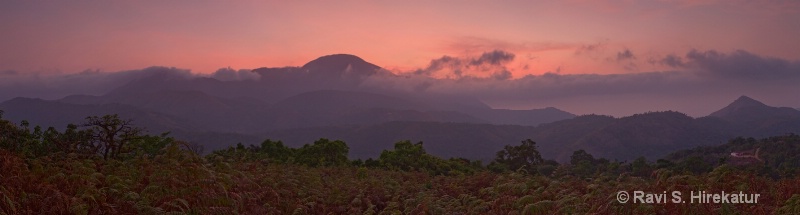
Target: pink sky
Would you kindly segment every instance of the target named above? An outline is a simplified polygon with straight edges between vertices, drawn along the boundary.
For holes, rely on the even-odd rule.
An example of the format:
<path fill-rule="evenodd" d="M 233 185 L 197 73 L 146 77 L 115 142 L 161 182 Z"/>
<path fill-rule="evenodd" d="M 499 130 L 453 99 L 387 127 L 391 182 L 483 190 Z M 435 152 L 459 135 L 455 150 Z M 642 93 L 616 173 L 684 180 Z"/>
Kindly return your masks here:
<path fill-rule="evenodd" d="M 508 65 L 514 77 L 558 71 L 563 74 L 594 73 L 602 74 L 658 71 L 670 68 L 648 62 L 672 54 L 681 56 L 693 49 L 728 52 L 741 49 L 761 55 L 792 60 L 800 60 L 800 5 L 797 1 L 615 1 L 313 1 L 47 1 L 5 1 L 0 4 L 0 69 L 27 72 L 58 71 L 72 73 L 90 69 L 113 71 L 136 69 L 157 65 L 190 69 L 198 73 L 211 73 L 220 68 L 250 69 L 260 67 L 299 66 L 319 56 L 337 53 L 351 53 L 387 69 L 406 71 L 426 67 L 431 60 L 444 56 L 473 57 L 492 50 L 503 50 L 517 55 Z M 618 54 L 628 49 L 634 58 L 618 59 Z"/>

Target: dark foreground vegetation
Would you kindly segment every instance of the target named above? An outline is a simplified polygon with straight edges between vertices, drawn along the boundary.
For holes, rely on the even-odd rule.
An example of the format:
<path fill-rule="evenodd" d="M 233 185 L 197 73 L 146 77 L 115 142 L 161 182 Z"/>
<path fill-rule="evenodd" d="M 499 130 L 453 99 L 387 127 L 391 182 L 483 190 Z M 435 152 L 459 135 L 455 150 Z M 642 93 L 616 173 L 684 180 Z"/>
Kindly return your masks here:
<path fill-rule="evenodd" d="M 280 141 L 267 140 L 257 146 L 240 145 L 201 156 L 197 147 L 164 135 L 145 135 L 128 120 L 122 120 L 115 116 L 89 117 L 82 125 L 71 125 L 63 132 L 52 129 L 32 128 L 25 122 L 18 124 L 0 119 L 0 214 L 150 214 L 173 213 L 202 214 L 504 214 L 778 214 L 800 214 L 800 180 L 797 176 L 800 147 L 800 136 L 792 134 L 759 140 L 739 138 L 721 146 L 681 151 L 652 163 L 642 158 L 629 162 L 596 158 L 582 150 L 574 152 L 569 163 L 562 164 L 542 158 L 532 140 L 506 146 L 490 164 L 458 158 L 443 159 L 426 153 L 423 143 L 397 142 L 393 150 L 385 150 L 375 159 L 351 160 L 347 157 L 349 148 L 344 141 L 322 139 L 298 148 L 285 147 Z M 756 193 L 761 195 L 757 204 L 707 203 L 672 203 L 660 204 L 620 203 L 617 199 L 618 191 L 658 193 L 680 191 L 687 200 L 691 191 Z"/>

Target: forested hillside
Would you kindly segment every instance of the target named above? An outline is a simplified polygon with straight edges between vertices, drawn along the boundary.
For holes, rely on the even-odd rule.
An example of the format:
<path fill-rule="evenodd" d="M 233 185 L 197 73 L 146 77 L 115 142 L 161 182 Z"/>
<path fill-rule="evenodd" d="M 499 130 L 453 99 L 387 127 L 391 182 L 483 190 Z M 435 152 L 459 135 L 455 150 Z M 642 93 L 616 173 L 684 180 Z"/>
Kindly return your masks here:
<path fill-rule="evenodd" d="M 461 158 L 442 158 L 428 153 L 423 142 L 397 141 L 393 147 L 382 151 L 373 159 L 353 159 L 347 156 L 354 147 L 336 139 L 317 139 L 299 147 L 290 147 L 277 140 L 266 140 L 256 145 L 239 145 L 200 156 L 197 146 L 163 135 L 146 135 L 130 121 L 114 115 L 87 117 L 84 121 L 61 130 L 30 125 L 27 121 L 18 124 L 2 119 L 0 113 L 0 214 L 95 214 L 102 213 L 125 214 L 135 213 L 222 214 L 240 213 L 257 214 L 443 214 L 454 213 L 477 214 L 607 214 L 708 214 L 712 213 L 735 214 L 798 214 L 800 209 L 800 179 L 796 176 L 800 137 L 793 134 L 762 139 L 737 138 L 724 145 L 677 152 L 664 159 L 653 161 L 642 157 L 630 162 L 621 162 L 595 157 L 583 150 L 574 151 L 568 162 L 560 163 L 545 158 L 536 141 L 528 139 L 506 143 L 489 163 Z M 758 202 L 734 204 L 726 203 L 690 203 L 688 193 L 695 191 L 760 194 Z M 639 190 L 652 193 L 682 191 L 686 202 L 650 203 L 623 202 L 619 198 L 620 191 L 633 192 Z M 732 162 L 754 148 L 760 149 L 754 162 Z"/>
<path fill-rule="evenodd" d="M 65 125 L 80 120 L 78 116 L 110 114 L 117 110 L 123 118 L 132 118 L 152 135 L 169 132 L 179 139 L 207 148 L 206 153 L 241 143 L 254 145 L 267 138 L 283 140 L 288 146 L 297 147 L 320 138 L 341 139 L 356 147 L 349 153 L 352 158 L 373 158 L 382 150 L 392 148 L 391 143 L 402 140 L 424 141 L 431 154 L 442 157 L 461 157 L 488 162 L 494 156 L 493 152 L 501 149 L 505 143 L 527 138 L 536 139 L 545 158 L 567 162 L 572 152 L 582 149 L 596 156 L 611 160 L 630 161 L 642 156 L 652 160 L 658 159 L 673 151 L 721 144 L 738 136 L 761 138 L 800 132 L 800 112 L 785 108 L 771 107 L 746 97 L 740 98 L 711 116 L 695 118 L 673 111 L 649 112 L 620 118 L 598 115 L 585 115 L 535 126 L 493 124 L 459 112 L 434 110 L 420 111 L 431 107 L 424 104 L 376 94 L 332 91 L 303 94 L 272 105 L 266 112 L 276 110 L 271 114 L 262 114 L 261 110 L 250 111 L 249 106 L 230 109 L 225 105 L 196 109 L 200 112 L 218 113 L 191 120 L 186 118 L 196 114 L 190 111 L 181 117 L 119 103 L 78 105 L 65 102 L 18 98 L 0 104 L 0 108 L 7 110 L 8 118 L 13 121 L 28 120 L 32 123 L 61 128 Z M 191 107 L 177 102 L 174 112 Z M 271 129 L 271 124 L 280 124 L 291 128 Z M 387 107 L 410 108 L 404 111 Z M 171 97 L 167 94 L 152 98 Z M 228 112 L 238 113 L 229 116 Z"/>

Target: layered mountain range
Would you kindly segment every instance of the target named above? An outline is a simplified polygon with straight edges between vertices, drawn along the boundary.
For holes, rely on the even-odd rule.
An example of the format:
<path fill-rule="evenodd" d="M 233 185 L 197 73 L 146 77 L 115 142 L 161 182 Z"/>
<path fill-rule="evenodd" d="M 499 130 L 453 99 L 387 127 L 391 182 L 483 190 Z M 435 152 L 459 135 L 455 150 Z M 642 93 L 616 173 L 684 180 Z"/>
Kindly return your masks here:
<path fill-rule="evenodd" d="M 494 109 L 477 99 L 463 96 L 395 91 L 372 87 L 367 83 L 374 77 L 395 75 L 352 55 L 339 54 L 320 57 L 300 67 L 262 68 L 251 71 L 261 76 L 258 80 L 225 81 L 209 77 L 188 77 L 176 75 L 157 67 L 149 68 L 147 76 L 135 79 L 102 95 L 73 95 L 55 100 L 19 97 L 0 103 L 4 118 L 14 121 L 28 120 L 33 125 L 52 126 L 62 130 L 68 123 L 80 123 L 88 115 L 118 114 L 153 133 L 170 132 L 177 138 L 204 145 L 207 152 L 239 143 L 256 144 L 265 139 L 282 140 L 290 146 L 299 146 L 319 138 L 342 139 L 350 145 L 352 158 L 374 157 L 400 140 L 422 141 L 429 152 L 438 156 L 488 160 L 505 145 L 513 145 L 524 139 L 531 139 L 537 142 L 544 157 L 566 162 L 574 150 L 583 149 L 596 156 L 620 160 L 629 160 L 641 156 L 656 158 L 676 150 L 723 143 L 736 136 L 764 137 L 800 131 L 800 111 L 792 108 L 771 107 L 746 96 L 742 96 L 729 105 L 705 117 L 694 118 L 678 112 L 649 112 L 621 118 L 597 115 L 576 116 L 553 107 L 527 110 Z"/>

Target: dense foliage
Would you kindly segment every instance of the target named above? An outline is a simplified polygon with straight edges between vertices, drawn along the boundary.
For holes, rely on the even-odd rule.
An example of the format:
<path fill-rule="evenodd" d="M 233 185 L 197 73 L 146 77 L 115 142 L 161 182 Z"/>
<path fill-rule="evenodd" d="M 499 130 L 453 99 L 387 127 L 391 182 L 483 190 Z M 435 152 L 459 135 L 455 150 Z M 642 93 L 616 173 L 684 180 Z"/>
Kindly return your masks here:
<path fill-rule="evenodd" d="M 694 149 L 677 151 L 671 154 L 661 161 L 664 167 L 669 167 L 673 169 L 684 170 L 695 172 L 703 172 L 721 166 L 726 165 L 735 166 L 753 171 L 776 178 L 787 177 L 796 177 L 800 172 L 798 168 L 800 162 L 800 135 L 794 134 L 771 137 L 759 140 L 752 138 L 739 137 L 731 140 L 725 144 L 717 146 L 699 147 Z M 752 154 L 752 157 L 742 158 L 731 157 L 732 152 L 743 152 Z"/>
<path fill-rule="evenodd" d="M 0 119 L 0 214 L 116 214 L 139 213 L 150 214 L 173 213 L 200 214 L 421 214 L 581 214 L 590 213 L 613 214 L 736 214 L 800 214 L 800 179 L 792 174 L 773 174 L 762 169 L 795 170 L 797 153 L 764 154 L 765 164 L 736 165 L 724 162 L 712 164 L 701 169 L 689 169 L 690 159 L 663 160 L 653 163 L 641 158 L 630 163 L 599 159 L 582 150 L 573 153 L 569 164 L 560 164 L 541 159 L 533 141 L 525 140 L 519 145 L 507 146 L 490 166 L 501 166 L 490 171 L 479 162 L 462 159 L 443 159 L 426 153 L 422 143 L 398 142 L 393 150 L 386 150 L 375 160 L 348 160 L 347 155 L 349 148 L 343 141 L 322 139 L 298 148 L 285 147 L 280 141 L 265 140 L 260 146 L 238 146 L 201 156 L 185 143 L 165 136 L 131 135 L 124 145 L 114 138 L 114 145 L 96 135 L 103 126 L 71 126 L 63 133 L 50 129 L 29 129 L 25 122 L 19 125 Z M 616 198 L 617 192 L 636 190 L 658 193 L 673 191 L 741 192 L 762 194 L 758 204 L 653 204 L 619 203 Z M 748 150 L 752 147 L 794 149 L 800 142 L 797 134 L 758 140 L 736 139 L 727 144 L 739 150 Z M 112 124 L 123 126 L 113 115 L 86 120 L 107 118 Z M 682 152 L 690 157 L 699 150 Z"/>

